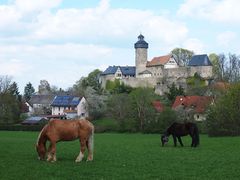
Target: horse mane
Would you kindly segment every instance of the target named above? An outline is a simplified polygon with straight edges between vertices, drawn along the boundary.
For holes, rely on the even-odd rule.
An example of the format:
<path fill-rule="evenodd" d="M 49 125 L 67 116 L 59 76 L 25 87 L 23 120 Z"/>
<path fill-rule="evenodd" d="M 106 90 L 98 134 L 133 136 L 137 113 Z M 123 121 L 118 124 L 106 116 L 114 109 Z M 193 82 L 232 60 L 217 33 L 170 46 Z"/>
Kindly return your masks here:
<path fill-rule="evenodd" d="M 45 144 L 47 140 L 45 136 L 46 134 L 46 129 L 48 125 L 49 124 L 45 125 L 39 134 L 37 140 L 36 144 L 39 145 L 41 144 L 39 143 L 41 143 Z"/>

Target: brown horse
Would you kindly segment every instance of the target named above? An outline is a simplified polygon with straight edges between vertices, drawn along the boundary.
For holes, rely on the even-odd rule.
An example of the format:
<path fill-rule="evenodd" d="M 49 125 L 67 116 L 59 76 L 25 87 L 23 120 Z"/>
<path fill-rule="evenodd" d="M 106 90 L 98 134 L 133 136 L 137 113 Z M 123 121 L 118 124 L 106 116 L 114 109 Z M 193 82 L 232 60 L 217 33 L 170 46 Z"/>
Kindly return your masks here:
<path fill-rule="evenodd" d="M 93 145 L 94 127 L 92 123 L 87 120 L 83 119 L 79 120 L 62 120 L 57 119 L 53 120 L 50 120 L 49 123 L 44 126 L 39 135 L 37 141 L 36 148 L 40 160 L 44 160 L 47 152 L 47 161 L 54 162 L 56 161 L 56 143 L 60 141 L 69 141 L 77 139 L 79 139 L 80 143 L 80 152 L 75 161 L 75 162 L 79 162 L 82 161 L 86 147 L 87 147 L 88 151 L 88 156 L 87 161 L 92 161 L 93 159 Z M 47 151 L 46 144 L 47 141 L 51 141 Z"/>

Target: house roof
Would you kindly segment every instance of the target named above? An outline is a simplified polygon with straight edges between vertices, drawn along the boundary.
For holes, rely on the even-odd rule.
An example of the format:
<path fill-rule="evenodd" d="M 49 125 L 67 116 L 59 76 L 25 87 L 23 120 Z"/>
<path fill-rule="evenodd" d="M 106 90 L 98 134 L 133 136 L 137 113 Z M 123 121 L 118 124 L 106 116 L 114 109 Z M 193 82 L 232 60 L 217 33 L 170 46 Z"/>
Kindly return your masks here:
<path fill-rule="evenodd" d="M 106 75 L 115 74 L 118 68 L 120 68 L 121 71 L 123 75 L 131 75 L 131 76 L 135 75 L 136 70 L 135 66 L 109 66 L 105 71 L 100 74 L 102 75 Z"/>
<path fill-rule="evenodd" d="M 152 103 L 153 105 L 156 110 L 156 111 L 161 112 L 162 112 L 164 108 L 163 104 L 159 101 L 153 101 Z"/>
<path fill-rule="evenodd" d="M 51 103 L 53 100 L 55 96 L 56 95 L 32 95 L 30 101 L 29 99 L 29 103 L 30 105 L 37 104 L 44 104 L 46 105 L 51 104 Z"/>
<path fill-rule="evenodd" d="M 150 61 L 147 61 L 147 66 L 146 64 L 147 67 L 154 66 L 164 65 L 169 61 L 171 57 L 174 57 L 170 54 L 168 55 L 163 56 L 155 57 Z"/>
<path fill-rule="evenodd" d="M 42 121 L 47 121 L 47 118 L 46 118 L 39 116 L 32 116 L 34 117 L 30 117 L 23 121 L 21 124 L 37 124 L 41 122 Z"/>
<path fill-rule="evenodd" d="M 173 102 L 172 108 L 175 109 L 181 106 L 185 108 L 191 109 L 195 109 L 193 110 L 198 113 L 202 113 L 205 112 L 206 109 L 209 104 L 213 101 L 213 97 L 209 96 L 177 96 L 174 103 Z"/>
<path fill-rule="evenodd" d="M 51 106 L 66 107 L 73 106 L 77 106 L 80 102 L 82 98 L 81 97 L 71 96 L 55 96 L 55 97 L 51 105 Z"/>
<path fill-rule="evenodd" d="M 191 59 L 188 64 L 188 66 L 212 66 L 212 64 L 209 59 L 207 55 L 205 54 L 201 54 L 203 55 L 194 55 Z"/>

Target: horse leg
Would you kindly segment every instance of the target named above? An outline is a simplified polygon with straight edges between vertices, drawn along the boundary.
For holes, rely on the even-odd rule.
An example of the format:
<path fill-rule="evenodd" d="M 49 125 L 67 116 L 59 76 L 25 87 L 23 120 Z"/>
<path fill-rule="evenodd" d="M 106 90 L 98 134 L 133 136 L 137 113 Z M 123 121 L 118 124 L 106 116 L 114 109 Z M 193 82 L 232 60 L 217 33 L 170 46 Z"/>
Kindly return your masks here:
<path fill-rule="evenodd" d="M 177 140 L 175 135 L 173 135 L 174 145 L 176 148 L 177 144 Z"/>
<path fill-rule="evenodd" d="M 87 161 L 92 161 L 93 159 L 93 147 L 91 146 L 93 146 L 89 140 L 86 142 L 86 143 L 88 151 L 88 156 Z"/>
<path fill-rule="evenodd" d="M 56 160 L 56 142 L 51 142 L 49 147 L 48 150 L 48 154 L 47 161 L 55 162 Z"/>
<path fill-rule="evenodd" d="M 80 139 L 80 144 L 81 148 L 80 146 L 80 152 L 75 161 L 76 162 L 81 162 L 84 156 L 84 154 L 86 146 L 86 140 L 84 139 Z"/>
<path fill-rule="evenodd" d="M 183 144 L 180 136 L 177 137 L 179 142 L 182 147 L 183 147 Z"/>
<path fill-rule="evenodd" d="M 195 145 L 195 139 L 194 135 L 190 134 L 190 135 L 192 139 L 191 147 L 194 147 Z"/>

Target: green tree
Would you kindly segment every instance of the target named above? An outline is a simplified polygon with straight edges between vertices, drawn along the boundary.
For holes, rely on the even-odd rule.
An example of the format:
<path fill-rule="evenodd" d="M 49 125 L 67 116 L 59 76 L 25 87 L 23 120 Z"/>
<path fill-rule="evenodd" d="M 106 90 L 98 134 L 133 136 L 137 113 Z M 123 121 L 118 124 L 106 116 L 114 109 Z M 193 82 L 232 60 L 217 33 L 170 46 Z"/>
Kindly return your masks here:
<path fill-rule="evenodd" d="M 131 111 L 132 110 L 130 100 L 129 95 L 125 93 L 120 93 L 122 94 L 113 94 L 108 100 L 107 107 L 107 111 L 110 117 L 111 117 L 116 120 L 117 120 L 118 124 L 119 124 L 120 130 L 124 131 L 125 130 L 133 129 L 135 126 L 134 121 L 133 123 L 130 117 Z"/>
<path fill-rule="evenodd" d="M 7 76 L 0 76 L 0 123 L 5 123 L 9 124 L 10 123 L 14 123 L 19 121 L 20 113 L 20 109 L 21 97 L 18 91 L 17 83 L 14 83 L 16 82 L 11 83 L 11 78 L 10 78 Z"/>
<path fill-rule="evenodd" d="M 193 77 L 188 77 L 187 80 L 187 85 L 188 85 L 186 94 L 189 95 L 198 95 L 203 96 L 207 90 L 207 88 L 208 88 L 206 83 L 204 79 L 197 73 L 195 73 Z"/>
<path fill-rule="evenodd" d="M 123 83 L 122 82 L 121 84 L 119 79 L 116 79 L 113 81 L 108 80 L 106 84 L 106 90 L 108 91 L 112 94 L 127 93 L 129 94 L 133 89 L 132 87 L 128 86 Z"/>
<path fill-rule="evenodd" d="M 171 52 L 174 56 L 174 57 L 178 63 L 179 65 L 186 66 L 188 65 L 188 63 L 194 54 L 194 52 L 187 49 L 180 48 L 176 48 L 171 51 Z"/>
<path fill-rule="evenodd" d="M 85 83 L 82 85 L 87 86 L 91 86 L 99 95 L 102 91 L 101 84 L 99 82 L 99 77 L 102 72 L 103 71 L 98 70 L 100 69 L 95 69 L 94 71 L 90 72 L 83 82 Z"/>
<path fill-rule="evenodd" d="M 168 86 L 169 92 L 165 93 L 169 101 L 172 103 L 174 102 L 177 96 L 184 95 L 184 88 L 183 90 L 182 86 L 177 87 L 175 84 L 176 83 L 172 83 L 172 85 L 170 86 Z"/>
<path fill-rule="evenodd" d="M 149 88 L 136 88 L 130 93 L 131 103 L 132 116 L 136 121 L 137 127 L 140 131 L 144 131 L 145 125 L 154 119 L 154 109 L 152 103 L 155 97 L 155 95 L 153 89 Z"/>
<path fill-rule="evenodd" d="M 26 102 L 30 102 L 29 101 L 31 97 L 35 92 L 35 90 L 31 83 L 30 82 L 27 84 L 26 85 L 24 88 L 24 98 Z"/>
<path fill-rule="evenodd" d="M 213 66 L 212 71 L 213 71 L 213 75 L 216 80 L 222 80 L 221 69 L 219 60 L 219 56 L 217 54 L 213 53 L 212 52 L 209 56 L 209 58 Z"/>
<path fill-rule="evenodd" d="M 224 95 L 215 101 L 215 102 L 211 107 L 208 113 L 207 120 L 208 132 L 210 136 L 235 135 L 240 135 L 240 121 L 239 117 L 240 111 L 240 83 L 239 83 L 232 85 L 225 95 Z"/>

